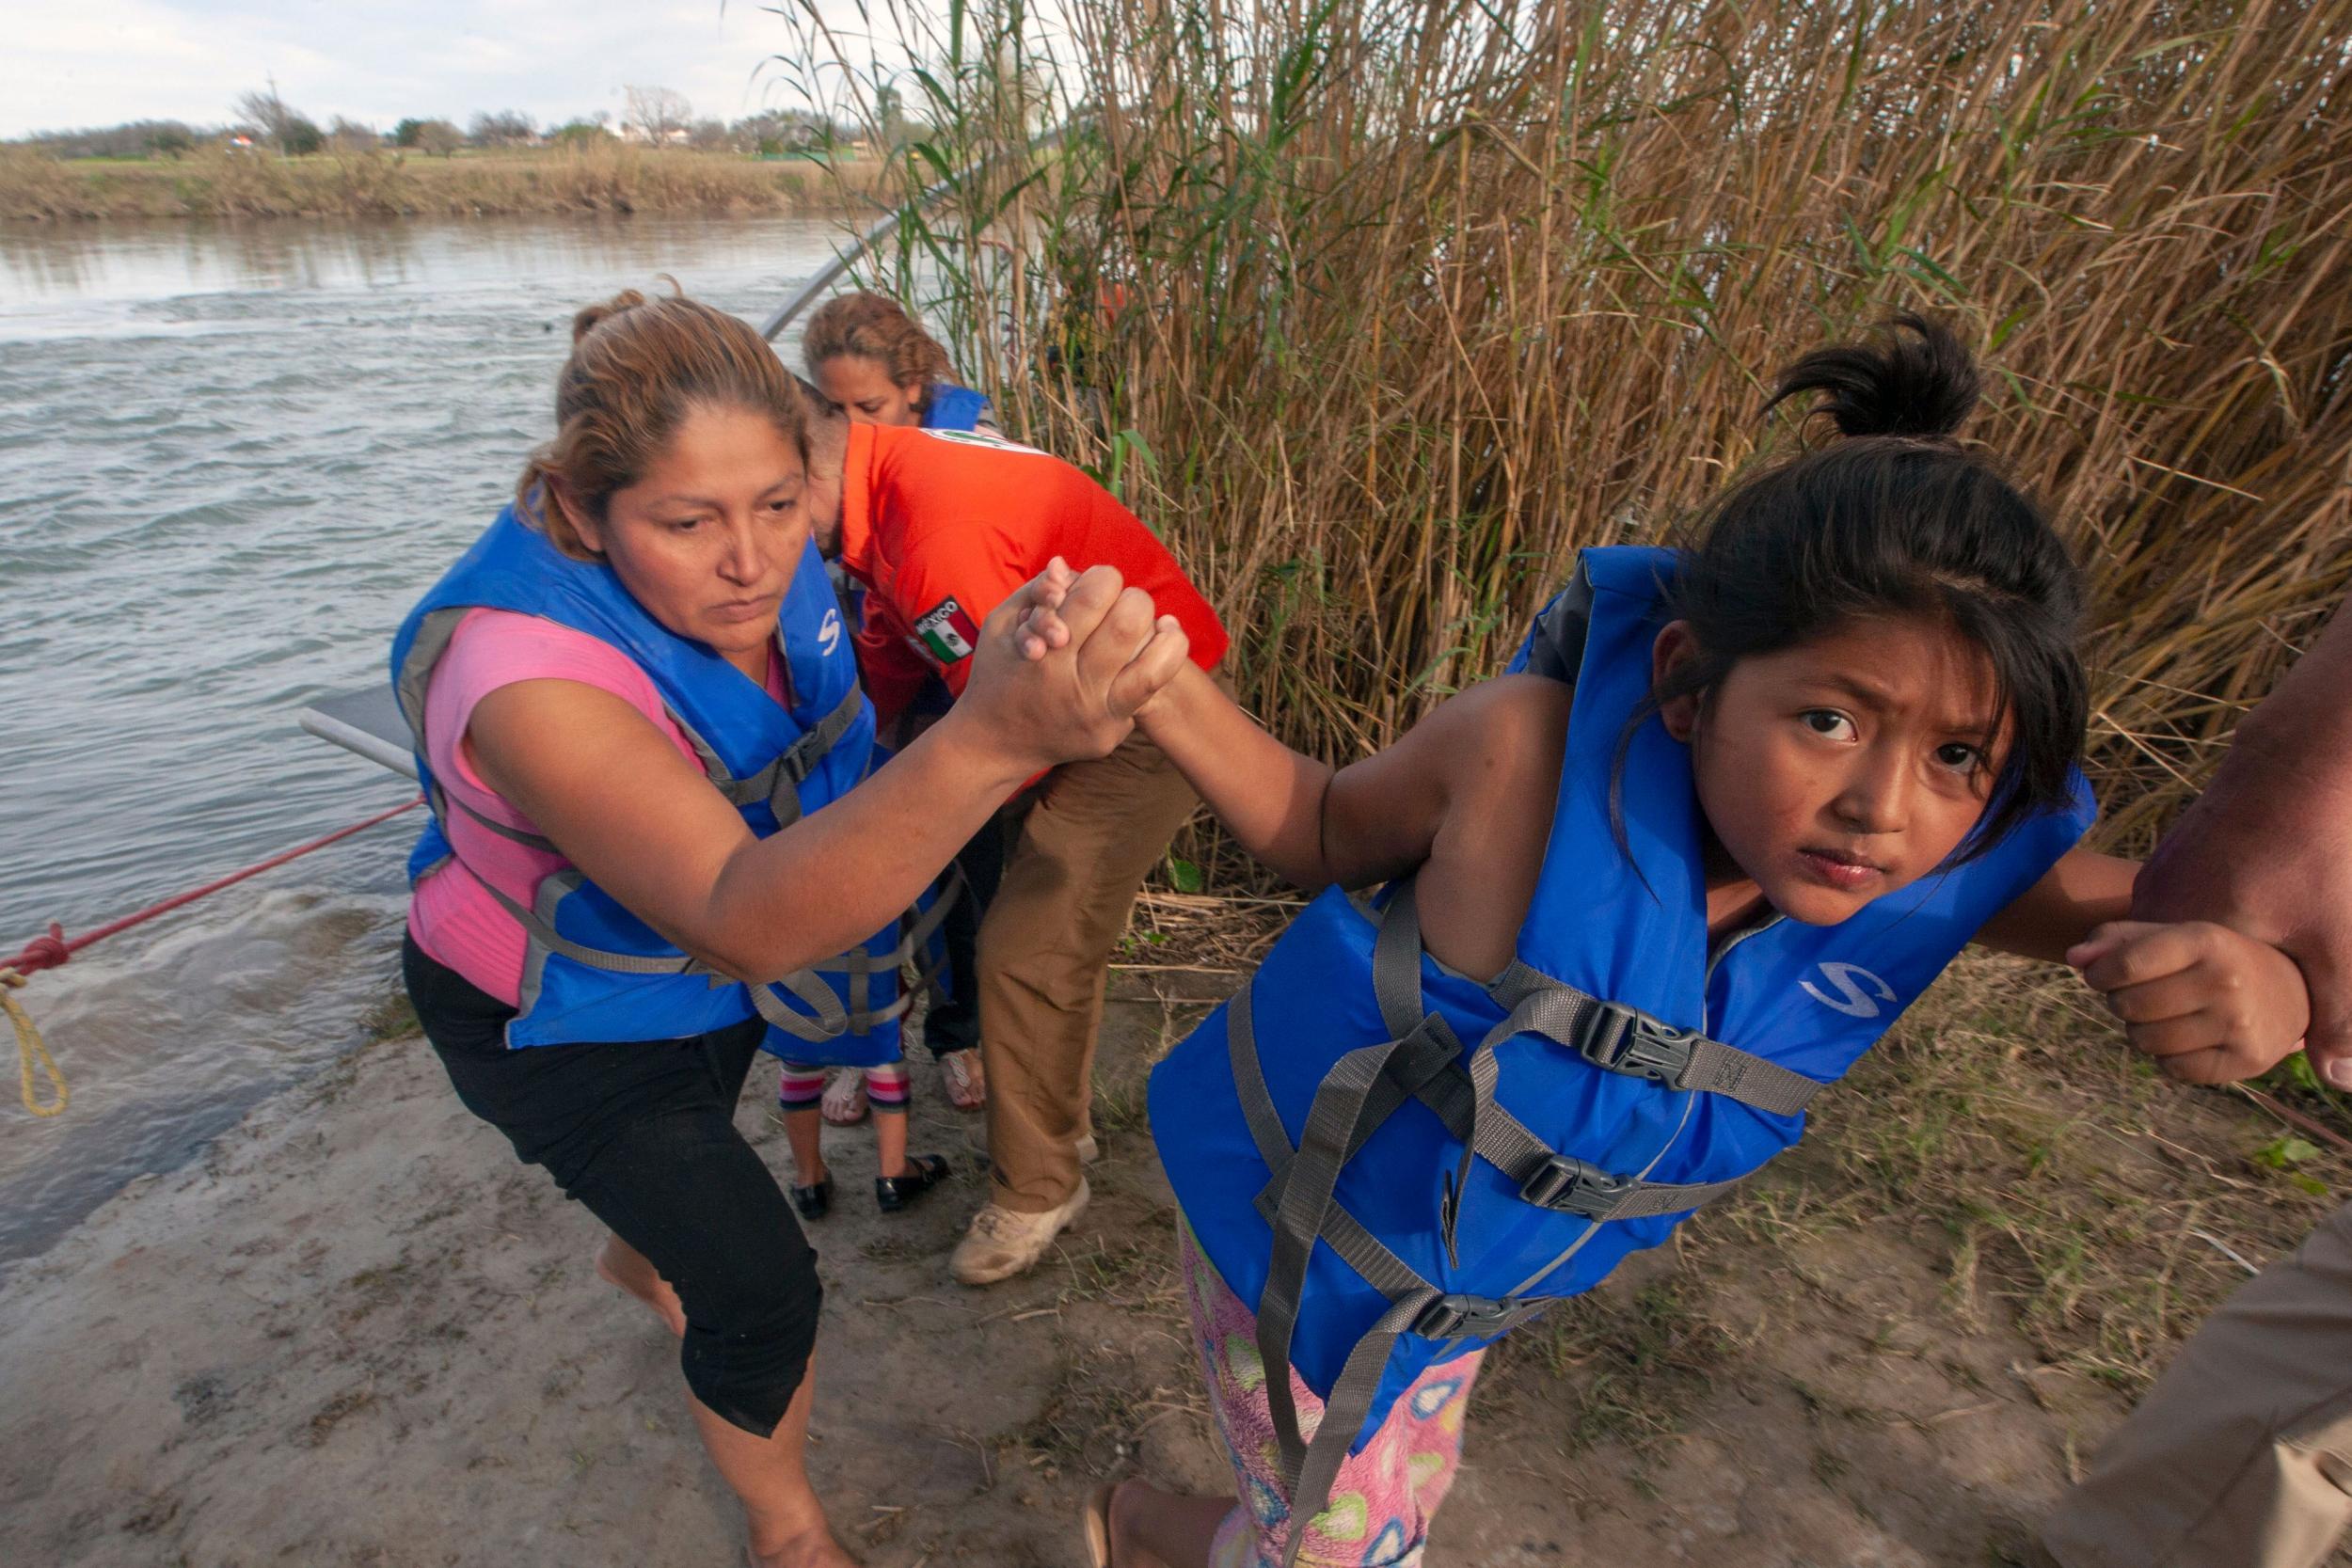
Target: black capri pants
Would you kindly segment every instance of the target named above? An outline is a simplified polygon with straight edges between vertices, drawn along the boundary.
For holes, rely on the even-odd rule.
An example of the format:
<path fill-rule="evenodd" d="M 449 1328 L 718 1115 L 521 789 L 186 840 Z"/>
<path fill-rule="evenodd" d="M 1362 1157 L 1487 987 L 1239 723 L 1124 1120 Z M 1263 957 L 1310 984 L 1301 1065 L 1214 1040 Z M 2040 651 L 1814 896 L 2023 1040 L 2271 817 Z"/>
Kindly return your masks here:
<path fill-rule="evenodd" d="M 773 1175 L 734 1126 L 735 1106 L 765 1030 L 759 1019 L 687 1038 L 507 1048 L 502 1028 L 516 1011 L 423 953 L 410 936 L 403 943 L 403 977 L 421 1025 L 465 1106 L 505 1134 L 522 1162 L 546 1167 L 566 1197 L 580 1202 L 655 1267 L 682 1301 L 687 1323 L 680 1349 L 683 1376 L 695 1398 L 731 1424 L 763 1437 L 772 1434 L 806 1372 L 822 1300 L 814 1257 Z"/>

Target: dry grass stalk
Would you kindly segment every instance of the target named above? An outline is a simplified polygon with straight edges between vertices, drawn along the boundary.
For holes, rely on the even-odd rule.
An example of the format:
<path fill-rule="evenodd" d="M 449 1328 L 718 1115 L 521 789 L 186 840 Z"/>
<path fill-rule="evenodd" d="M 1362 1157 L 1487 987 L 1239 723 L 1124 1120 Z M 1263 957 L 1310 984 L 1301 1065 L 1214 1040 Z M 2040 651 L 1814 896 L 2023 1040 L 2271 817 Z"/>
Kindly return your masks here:
<path fill-rule="evenodd" d="M 868 269 L 868 281 L 922 299 L 1015 430 L 1084 462 L 1167 534 L 1236 629 L 1245 698 L 1286 739 L 1335 759 L 1382 744 L 1444 693 L 1497 669 L 1578 546 L 1667 537 L 1731 476 L 1800 436 L 1757 421 L 1761 382 L 1796 355 L 1901 308 L 1955 318 L 1995 369 L 1973 437 L 2046 499 L 2094 576 L 2091 756 L 2112 845 L 2138 848 L 2209 771 L 2233 725 L 2344 593 L 2352 546 L 2352 0 L 2074 8 L 1607 0 L 1601 4 L 1072 0 L 1054 32 L 1019 8 L 866 18 L 908 40 L 923 69 L 898 83 L 930 131 L 901 163 L 902 190 L 955 174 L 948 196 Z M 2201 1235 L 2267 1259 L 2306 1229 L 2341 1162 L 2285 1172 L 2253 1157 L 2280 1131 L 2158 1083 L 2117 1050 L 2107 1022 L 2069 1017 L 2063 990 L 1998 963 L 1956 974 L 1828 1104 L 1826 1135 L 1686 1236 L 1701 1252 L 1878 1217 L 1943 1227 L 1957 1301 L 2007 1298 L 2047 1355 L 2128 1386 L 2243 1273 Z M 846 112 L 874 104 L 875 60 L 812 26 L 786 66 Z M 1246 966 L 1265 931 L 1214 935 L 1197 909 L 1149 905 L 1140 929 L 1189 963 Z M 1024 150 L 1043 124 L 1078 124 L 1048 152 Z"/>
<path fill-rule="evenodd" d="M 2232 726 L 2342 594 L 2352 561 L 2352 69 L 2347 0 L 2093 8 L 1624 0 L 1590 7 L 1337 0 L 1314 7 L 1078 0 L 1054 36 L 1019 10 L 910 29 L 925 68 L 905 91 L 936 129 L 905 162 L 910 182 L 1001 155 L 902 236 L 878 277 L 934 302 L 963 360 L 1020 429 L 1119 483 L 1211 588 L 1242 639 L 1237 673 L 1251 705 L 1289 739 L 1338 758 L 1378 745 L 1445 692 L 1494 670 L 1579 546 L 1664 536 L 1733 473 L 1795 437 L 1757 421 L 1759 379 L 1807 348 L 1901 307 L 1954 316 L 1998 370 L 1973 436 L 2047 499 L 2096 577 L 2094 769 L 2106 787 L 2108 842 L 2138 845 L 2209 769 Z M 1084 128 L 1050 154 L 1018 150 L 1040 123 L 1077 114 Z M 796 59 L 813 81 L 829 39 L 812 33 Z"/>

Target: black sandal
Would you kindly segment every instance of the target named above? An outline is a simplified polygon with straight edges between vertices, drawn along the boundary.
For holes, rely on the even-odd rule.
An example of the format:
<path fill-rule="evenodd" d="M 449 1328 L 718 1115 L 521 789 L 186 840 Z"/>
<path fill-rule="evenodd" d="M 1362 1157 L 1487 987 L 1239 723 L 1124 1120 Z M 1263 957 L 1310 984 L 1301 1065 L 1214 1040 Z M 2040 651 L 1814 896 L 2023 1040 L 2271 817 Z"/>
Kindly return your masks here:
<path fill-rule="evenodd" d="M 877 1177 L 874 1184 L 878 1206 L 884 1213 L 897 1212 L 946 1179 L 949 1173 L 948 1162 L 939 1155 L 908 1155 L 908 1173 L 896 1178 Z"/>
<path fill-rule="evenodd" d="M 794 1185 L 789 1190 L 792 1204 L 803 1218 L 810 1220 L 821 1219 L 829 1211 L 834 1184 L 829 1170 L 817 1183 L 805 1186 Z"/>

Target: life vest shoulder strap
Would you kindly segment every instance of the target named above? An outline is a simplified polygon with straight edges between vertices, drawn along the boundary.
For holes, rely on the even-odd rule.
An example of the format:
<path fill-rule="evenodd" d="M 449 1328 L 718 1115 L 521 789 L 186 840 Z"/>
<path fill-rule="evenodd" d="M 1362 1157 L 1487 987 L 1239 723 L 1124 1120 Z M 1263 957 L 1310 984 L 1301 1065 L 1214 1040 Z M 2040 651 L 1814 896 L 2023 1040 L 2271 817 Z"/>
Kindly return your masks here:
<path fill-rule="evenodd" d="M 852 682 L 834 708 L 759 771 L 740 781 L 730 777 L 715 757 L 682 721 L 678 724 L 693 742 L 715 786 L 737 807 L 767 802 L 782 829 L 803 816 L 797 789 L 850 731 L 859 716 L 864 700 L 862 689 Z"/>

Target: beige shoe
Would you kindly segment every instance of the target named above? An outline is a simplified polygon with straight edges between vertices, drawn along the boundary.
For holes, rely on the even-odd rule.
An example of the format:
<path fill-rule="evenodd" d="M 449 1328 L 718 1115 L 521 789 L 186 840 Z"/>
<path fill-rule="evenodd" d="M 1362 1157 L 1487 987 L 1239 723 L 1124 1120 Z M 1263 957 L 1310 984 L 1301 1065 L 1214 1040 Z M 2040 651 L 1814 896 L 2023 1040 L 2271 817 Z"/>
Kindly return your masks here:
<path fill-rule="evenodd" d="M 974 1286 L 993 1284 L 1026 1271 L 1038 1261 L 1057 1234 L 1074 1221 L 1089 1202 L 1090 1193 L 1083 1176 L 1072 1198 L 1052 1211 L 1025 1214 L 989 1202 L 975 1215 L 965 1237 L 958 1243 L 950 1259 L 950 1273 L 958 1282 Z"/>

